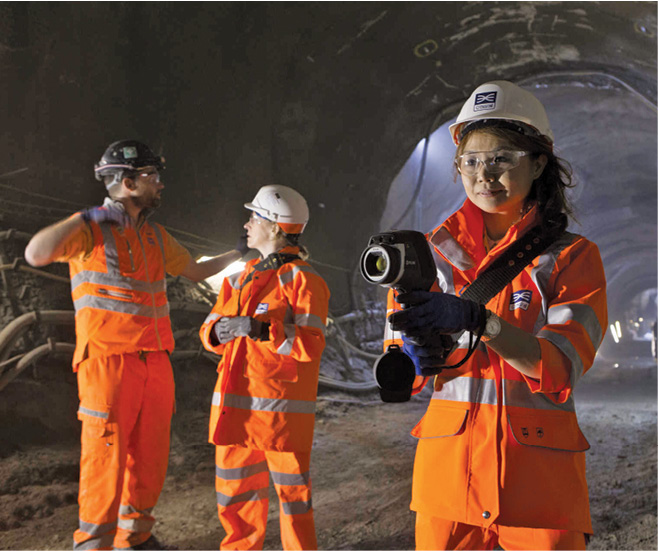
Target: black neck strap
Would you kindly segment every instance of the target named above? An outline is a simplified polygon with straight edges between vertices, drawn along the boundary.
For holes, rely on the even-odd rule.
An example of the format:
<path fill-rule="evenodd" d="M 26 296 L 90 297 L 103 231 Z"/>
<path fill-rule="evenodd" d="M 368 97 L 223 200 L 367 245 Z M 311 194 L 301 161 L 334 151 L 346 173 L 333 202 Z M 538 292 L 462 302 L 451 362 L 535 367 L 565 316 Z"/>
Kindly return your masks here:
<path fill-rule="evenodd" d="M 552 243 L 556 240 L 559 235 L 541 236 L 541 230 L 540 226 L 535 226 L 520 239 L 515 242 L 462 292 L 461 297 L 484 305 L 504 289 L 517 275 Z"/>

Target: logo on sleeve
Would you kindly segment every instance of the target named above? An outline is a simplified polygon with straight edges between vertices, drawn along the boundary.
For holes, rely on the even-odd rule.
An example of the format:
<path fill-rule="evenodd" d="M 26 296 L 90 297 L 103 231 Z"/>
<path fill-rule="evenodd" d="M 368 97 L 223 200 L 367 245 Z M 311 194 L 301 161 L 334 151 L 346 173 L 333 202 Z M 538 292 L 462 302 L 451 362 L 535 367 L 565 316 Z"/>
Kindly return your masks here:
<path fill-rule="evenodd" d="M 511 311 L 520 308 L 524 310 L 527 310 L 531 302 L 532 296 L 532 291 L 528 290 L 521 290 L 513 293 L 511 299 L 509 309 Z"/>
<path fill-rule="evenodd" d="M 256 309 L 255 313 L 256 315 L 260 314 L 264 314 L 268 312 L 269 304 L 267 303 L 259 303 Z"/>
<path fill-rule="evenodd" d="M 473 110 L 476 112 L 482 111 L 486 111 L 495 109 L 496 105 L 497 91 L 491 91 L 493 92 L 482 93 L 478 93 L 475 97 Z"/>

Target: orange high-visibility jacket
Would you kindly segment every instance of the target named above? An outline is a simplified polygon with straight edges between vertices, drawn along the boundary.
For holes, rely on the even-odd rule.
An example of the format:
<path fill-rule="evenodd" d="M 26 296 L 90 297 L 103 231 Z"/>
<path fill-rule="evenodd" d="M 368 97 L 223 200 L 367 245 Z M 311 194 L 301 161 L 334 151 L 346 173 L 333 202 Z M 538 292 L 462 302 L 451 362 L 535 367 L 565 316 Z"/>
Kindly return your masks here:
<path fill-rule="evenodd" d="M 276 269 L 256 271 L 250 281 L 244 283 L 259 260 L 250 260 L 242 272 L 224 279 L 216 304 L 202 326 L 199 334 L 206 349 L 223 356 L 217 368 L 219 374 L 212 402 L 209 432 L 209 442 L 219 445 L 236 445 L 274 451 L 311 451 L 315 408 L 321 355 L 325 345 L 324 334 L 328 309 L 329 291 L 325 282 L 310 265 L 302 260 L 293 260 Z M 224 345 L 212 346 L 211 333 L 217 320 L 226 316 L 249 316 L 270 324 L 269 341 L 256 341 L 247 337 L 238 337 Z M 295 247 L 287 247 L 278 252 L 294 254 L 300 251 Z"/>
<path fill-rule="evenodd" d="M 174 344 L 169 315 L 165 271 L 176 276 L 184 269 L 191 257 L 159 224 L 150 224 L 145 221 L 137 228 L 124 228 L 115 224 L 91 222 L 68 243 L 66 253 L 56 261 L 69 261 L 73 304 L 75 309 L 76 345 L 73 362 L 74 369 L 86 358 L 142 351 L 173 350 Z"/>
<path fill-rule="evenodd" d="M 603 267 L 597 247 L 582 236 L 566 233 L 530 264 L 504 290 L 487 304 L 487 308 L 503 319 L 539 338 L 541 353 L 539 381 L 522 375 L 482 342 L 467 363 L 458 369 L 444 371 L 435 378 L 434 391 L 427 412 L 411 433 L 419 439 L 415 463 L 411 509 L 439 518 L 486 527 L 494 523 L 511 526 L 573 530 L 592 533 L 585 469 L 585 452 L 590 446 L 578 427 L 572 391 L 582 375 L 590 368 L 607 326 L 606 286 Z M 514 241 L 537 223 L 536 207 L 510 229 L 502 240 L 487 253 L 484 244 L 484 226 L 480 210 L 467 199 L 462 208 L 427 236 L 434 249 L 440 290 L 457 295 Z M 447 362 L 452 365 L 465 356 L 469 344 L 467 332 Z M 399 334 L 392 334 L 387 324 L 386 344 L 402 343 Z M 389 293 L 388 313 L 400 308 Z"/>

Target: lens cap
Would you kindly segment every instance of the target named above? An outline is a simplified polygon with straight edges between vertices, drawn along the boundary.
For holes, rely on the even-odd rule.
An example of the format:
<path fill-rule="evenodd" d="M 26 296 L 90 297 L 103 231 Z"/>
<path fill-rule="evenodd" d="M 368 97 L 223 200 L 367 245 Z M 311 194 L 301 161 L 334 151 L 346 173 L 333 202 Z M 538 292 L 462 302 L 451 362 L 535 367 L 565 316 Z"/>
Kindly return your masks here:
<path fill-rule="evenodd" d="M 394 344 L 388 347 L 387 351 L 376 360 L 373 366 L 373 375 L 379 388 L 382 401 L 387 402 L 404 402 L 410 400 L 413 383 L 415 379 L 415 368 L 412 360 L 402 351 L 398 345 Z"/>

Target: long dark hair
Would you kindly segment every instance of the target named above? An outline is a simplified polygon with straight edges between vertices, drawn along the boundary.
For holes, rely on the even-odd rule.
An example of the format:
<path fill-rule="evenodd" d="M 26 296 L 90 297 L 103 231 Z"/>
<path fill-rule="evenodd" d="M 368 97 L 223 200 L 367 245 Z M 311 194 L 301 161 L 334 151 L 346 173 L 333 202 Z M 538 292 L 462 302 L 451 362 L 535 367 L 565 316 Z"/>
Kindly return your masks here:
<path fill-rule="evenodd" d="M 509 142 L 515 149 L 531 152 L 534 159 L 544 154 L 547 159 L 547 163 L 542 173 L 533 183 L 530 191 L 526 199 L 526 205 L 536 201 L 541 218 L 540 224 L 544 236 L 557 235 L 566 229 L 569 217 L 575 220 L 573 207 L 566 194 L 566 189 L 574 187 L 571 166 L 567 161 L 556 156 L 551 142 L 542 137 L 527 135 L 506 128 L 492 127 L 485 127 L 474 131 L 488 134 Z M 461 155 L 467 140 L 463 138 L 457 149 L 456 156 Z"/>

